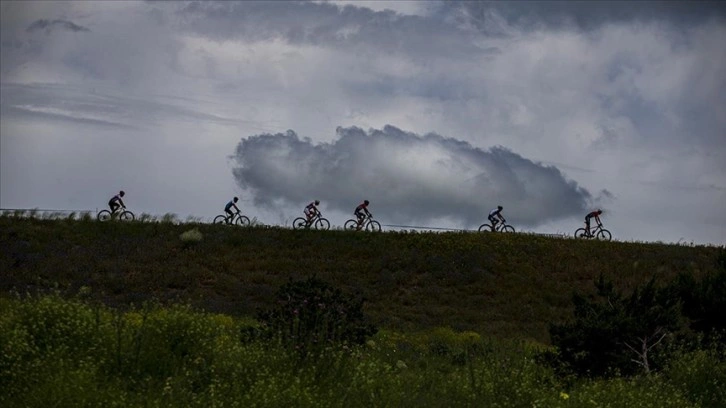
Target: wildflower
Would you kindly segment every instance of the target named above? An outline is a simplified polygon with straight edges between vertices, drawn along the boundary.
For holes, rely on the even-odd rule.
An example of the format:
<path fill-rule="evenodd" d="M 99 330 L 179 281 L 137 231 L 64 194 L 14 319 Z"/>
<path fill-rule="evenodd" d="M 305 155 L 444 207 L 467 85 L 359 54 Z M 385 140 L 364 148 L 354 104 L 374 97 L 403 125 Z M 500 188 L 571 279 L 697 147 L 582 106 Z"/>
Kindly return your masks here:
<path fill-rule="evenodd" d="M 561 398 L 565 400 L 569 399 L 570 397 L 567 393 L 563 392 L 560 392 L 560 398 Z"/>

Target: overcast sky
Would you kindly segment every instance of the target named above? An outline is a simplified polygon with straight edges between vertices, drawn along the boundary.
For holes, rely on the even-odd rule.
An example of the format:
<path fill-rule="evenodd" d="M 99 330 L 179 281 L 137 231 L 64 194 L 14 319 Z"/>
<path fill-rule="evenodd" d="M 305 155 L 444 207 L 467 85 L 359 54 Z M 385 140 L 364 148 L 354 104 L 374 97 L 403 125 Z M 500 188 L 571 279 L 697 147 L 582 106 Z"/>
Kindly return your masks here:
<path fill-rule="evenodd" d="M 383 224 L 477 229 L 492 208 L 503 204 L 505 217 L 517 230 L 571 234 L 591 209 L 603 208 L 603 222 L 616 239 L 724 244 L 726 238 L 726 8 L 718 2 L 437 2 L 433 1 L 257 2 L 4 1 L 0 3 L 0 208 L 102 209 L 113 194 L 124 188 L 127 207 L 137 213 L 192 215 L 211 220 L 234 195 L 240 195 L 243 213 L 264 223 L 287 225 L 316 197 L 333 225 L 341 225 L 363 199 L 371 200 L 371 212 Z"/>

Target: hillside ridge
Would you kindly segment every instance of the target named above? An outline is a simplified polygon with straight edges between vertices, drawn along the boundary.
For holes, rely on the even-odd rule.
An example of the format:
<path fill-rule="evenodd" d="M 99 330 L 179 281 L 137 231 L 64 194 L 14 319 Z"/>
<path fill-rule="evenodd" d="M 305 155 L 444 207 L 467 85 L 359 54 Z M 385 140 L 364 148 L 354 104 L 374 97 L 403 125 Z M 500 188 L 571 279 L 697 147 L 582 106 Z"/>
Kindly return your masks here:
<path fill-rule="evenodd" d="M 240 228 L 208 224 L 134 223 L 34 219 L 3 216 L 0 220 L 0 271 L 0 295 L 31 294 L 56 290 L 70 297 L 82 292 L 93 299 L 121 309 L 147 301 L 184 302 L 205 310 L 241 316 L 255 316 L 258 310 L 270 307 L 277 287 L 290 280 L 300 280 L 314 275 L 345 291 L 365 297 L 366 311 L 377 325 L 408 331 L 443 326 L 459 330 L 472 330 L 486 336 L 548 341 L 547 328 L 549 323 L 569 318 L 572 291 L 593 292 L 593 282 L 601 273 L 626 290 L 655 276 L 664 282 L 681 272 L 707 273 L 713 271 L 720 247 L 571 240 L 524 234 L 487 234 L 464 232 L 425 233 L 397 232 L 298 231 L 277 227 Z M 191 229 L 200 232 L 201 240 L 180 237 Z"/>

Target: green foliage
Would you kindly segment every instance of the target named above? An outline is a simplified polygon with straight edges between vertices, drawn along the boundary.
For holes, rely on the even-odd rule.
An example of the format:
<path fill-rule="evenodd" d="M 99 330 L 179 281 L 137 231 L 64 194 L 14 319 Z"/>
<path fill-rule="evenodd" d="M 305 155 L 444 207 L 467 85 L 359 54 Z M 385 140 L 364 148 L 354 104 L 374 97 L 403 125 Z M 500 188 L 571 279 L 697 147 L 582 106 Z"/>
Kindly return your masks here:
<path fill-rule="evenodd" d="M 726 402 L 726 352 L 722 349 L 710 348 L 706 349 L 675 353 L 663 373 L 664 378 L 676 387 L 685 396 L 700 407 L 707 408 L 716 408 L 723 407 Z"/>
<path fill-rule="evenodd" d="M 276 308 L 260 312 L 259 319 L 263 326 L 263 330 L 271 337 L 279 339 L 286 345 L 304 353 L 341 344 L 363 344 L 367 338 L 374 334 L 377 330 L 363 314 L 363 298 L 349 295 L 314 276 L 304 281 L 291 281 L 281 286 L 276 295 Z"/>
<path fill-rule="evenodd" d="M 167 213 L 162 216 L 160 222 L 173 224 L 178 223 L 178 218 L 177 214 L 173 213 Z"/>
<path fill-rule="evenodd" d="M 676 280 L 669 286 L 673 296 L 682 299 L 683 304 L 682 308 L 684 314 L 690 321 L 690 327 L 695 331 L 707 335 L 726 332 L 726 319 L 722 316 L 726 308 L 726 251 L 722 251 L 716 261 L 718 269 L 707 274 L 699 279 L 690 271 L 680 273 Z"/>
<path fill-rule="evenodd" d="M 186 247 L 189 247 L 197 243 L 201 242 L 203 238 L 203 234 L 199 231 L 198 227 L 184 232 L 179 237 Z"/>
<path fill-rule="evenodd" d="M 179 407 L 341 407 L 395 406 L 400 407 L 443 406 L 543 407 L 597 406 L 659 408 L 724 407 L 725 356 L 716 351 L 682 353 L 659 375 L 601 380 L 577 380 L 565 386 L 551 371 L 537 364 L 533 358 L 540 348 L 529 343 L 487 340 L 474 333 L 442 328 L 408 334 L 383 329 L 361 346 L 324 350 L 301 360 L 298 353 L 277 343 L 261 339 L 239 342 L 239 334 L 257 323 L 199 311 L 187 306 L 149 304 L 124 312 L 77 300 L 66 300 L 54 295 L 41 297 L 0 299 L 0 407 L 90 406 L 117 407 L 150 406 Z"/>
<path fill-rule="evenodd" d="M 605 376 L 617 374 L 632 375 L 642 371 L 646 373 L 659 366 L 659 361 L 653 358 L 663 341 L 668 341 L 671 334 L 684 328 L 680 314 L 678 299 L 669 296 L 671 292 L 657 288 L 654 277 L 644 285 L 636 287 L 630 295 L 626 296 L 615 289 L 613 283 L 602 276 L 594 283 L 598 291 L 595 296 L 588 297 L 581 294 L 573 294 L 574 312 L 574 321 L 562 324 L 552 324 L 550 331 L 553 345 L 558 349 L 557 359 L 578 375 Z"/>

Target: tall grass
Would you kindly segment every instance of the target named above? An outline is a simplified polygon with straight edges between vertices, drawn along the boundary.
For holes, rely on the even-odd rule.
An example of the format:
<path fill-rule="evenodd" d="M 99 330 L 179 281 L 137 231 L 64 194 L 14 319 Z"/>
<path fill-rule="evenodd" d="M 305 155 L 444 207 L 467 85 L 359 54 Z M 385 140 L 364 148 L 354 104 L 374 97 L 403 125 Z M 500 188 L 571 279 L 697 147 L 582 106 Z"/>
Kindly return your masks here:
<path fill-rule="evenodd" d="M 550 407 L 592 406 L 633 407 L 723 407 L 726 376 L 723 356 L 712 350 L 683 354 L 666 374 L 604 381 L 575 381 L 566 385 L 550 371 L 537 365 L 533 357 L 538 348 L 526 343 L 487 339 L 470 332 L 459 332 L 445 328 L 407 333 L 383 330 L 364 345 L 325 351 L 306 359 L 274 342 L 262 342 L 246 335 L 256 322 L 199 311 L 184 305 L 165 307 L 150 303 L 122 313 L 93 302 L 51 296 L 0 299 L 0 405 L 6 407 L 93 406 L 238 407 L 360 407 L 383 406 L 410 407 L 433 406 Z"/>

